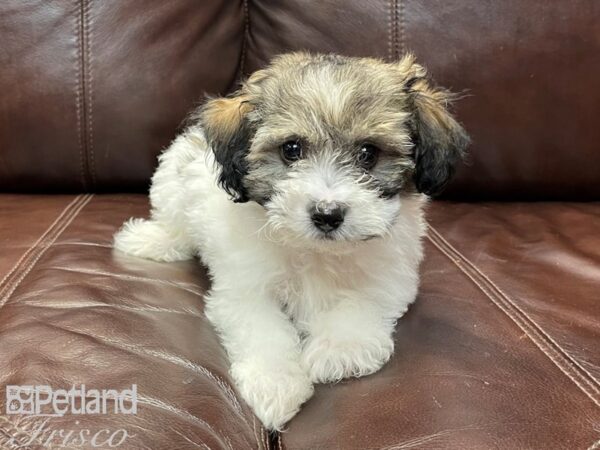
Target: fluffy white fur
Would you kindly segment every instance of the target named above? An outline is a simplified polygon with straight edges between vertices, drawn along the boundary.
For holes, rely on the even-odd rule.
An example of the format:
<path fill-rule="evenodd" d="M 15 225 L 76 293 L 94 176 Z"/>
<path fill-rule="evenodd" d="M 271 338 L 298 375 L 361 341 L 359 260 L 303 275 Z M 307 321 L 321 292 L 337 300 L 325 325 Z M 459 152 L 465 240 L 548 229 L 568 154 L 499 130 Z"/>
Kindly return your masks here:
<path fill-rule="evenodd" d="M 346 377 L 357 377 L 375 373 L 391 357 L 394 347 L 392 336 L 396 320 L 403 315 L 416 296 L 418 284 L 418 267 L 422 257 L 421 237 L 425 229 L 421 211 L 426 197 L 417 193 L 384 200 L 336 167 L 334 158 L 301 162 L 294 176 L 281 182 L 267 210 L 255 202 L 234 203 L 216 183 L 217 169 L 201 128 L 193 127 L 176 139 L 160 159 L 160 165 L 153 178 L 150 195 L 152 210 L 150 220 L 133 219 L 126 223 L 115 237 L 115 247 L 130 254 L 159 261 L 175 261 L 199 256 L 209 268 L 213 283 L 206 301 L 206 314 L 217 330 L 231 360 L 231 374 L 242 396 L 268 429 L 279 430 L 313 394 L 313 383 L 334 382 Z M 318 239 L 306 211 L 308 202 L 321 200 L 343 202 L 350 207 L 336 240 Z M 368 240 L 357 239 L 373 235 L 379 236 Z"/>

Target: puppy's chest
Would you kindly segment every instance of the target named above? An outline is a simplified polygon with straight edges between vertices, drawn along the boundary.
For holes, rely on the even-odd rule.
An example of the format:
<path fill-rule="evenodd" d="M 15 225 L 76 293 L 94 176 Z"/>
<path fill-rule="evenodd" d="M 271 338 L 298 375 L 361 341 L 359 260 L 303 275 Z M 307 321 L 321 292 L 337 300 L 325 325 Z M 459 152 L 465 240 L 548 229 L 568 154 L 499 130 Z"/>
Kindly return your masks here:
<path fill-rule="evenodd" d="M 317 255 L 299 255 L 288 261 L 285 269 L 275 282 L 274 291 L 276 297 L 284 309 L 294 318 L 298 318 L 306 314 L 330 308 L 339 301 L 344 291 L 357 290 L 366 282 L 364 271 L 350 260 Z"/>

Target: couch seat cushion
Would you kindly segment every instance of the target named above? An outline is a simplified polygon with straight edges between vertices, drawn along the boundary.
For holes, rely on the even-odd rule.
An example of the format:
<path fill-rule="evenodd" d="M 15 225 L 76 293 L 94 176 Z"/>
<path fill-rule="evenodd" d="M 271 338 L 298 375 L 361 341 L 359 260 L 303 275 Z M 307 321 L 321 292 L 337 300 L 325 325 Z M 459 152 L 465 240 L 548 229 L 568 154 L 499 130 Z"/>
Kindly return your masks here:
<path fill-rule="evenodd" d="M 127 217 L 148 215 L 147 197 L 141 195 L 51 196 L 0 195 L 0 235 L 0 307 L 0 449 L 34 443 L 30 448 L 41 448 L 53 431 L 89 430 L 88 441 L 82 448 L 92 448 L 91 437 L 100 430 L 126 430 L 128 437 L 119 447 L 124 449 L 267 448 L 267 434 L 236 393 L 229 377 L 227 359 L 210 325 L 203 316 L 202 296 L 208 285 L 206 273 L 197 262 L 166 264 L 147 261 L 115 252 L 111 247 L 112 235 Z M 49 418 L 6 414 L 5 385 L 46 385 L 56 389 L 68 389 L 83 384 L 89 389 L 125 389 L 137 384 L 138 414 L 76 415 Z M 95 443 L 104 443 L 109 435 L 102 432 Z M 62 442 L 58 434 L 50 441 L 56 445 Z M 112 443 L 120 442 L 121 435 L 116 435 Z"/>
<path fill-rule="evenodd" d="M 126 217 L 148 215 L 147 198 L 139 195 L 30 196 L 0 194 L 0 367 L 0 449 L 54 438 L 57 430 L 127 430 L 127 440 L 121 448 L 181 449 L 210 448 L 364 449 L 421 448 L 585 448 L 598 446 L 600 416 L 599 399 L 600 285 L 600 204 L 469 204 L 434 202 L 429 209 L 430 228 L 419 299 L 397 326 L 395 357 L 381 372 L 366 378 L 321 386 L 284 433 L 270 439 L 236 392 L 229 377 L 227 359 L 203 313 L 202 295 L 210 285 L 204 269 L 196 262 L 162 264 L 131 257 L 111 250 L 111 237 Z M 57 389 L 83 384 L 96 389 L 125 389 L 137 384 L 138 414 L 72 415 L 51 418 L 6 414 L 5 385 L 47 385 Z"/>

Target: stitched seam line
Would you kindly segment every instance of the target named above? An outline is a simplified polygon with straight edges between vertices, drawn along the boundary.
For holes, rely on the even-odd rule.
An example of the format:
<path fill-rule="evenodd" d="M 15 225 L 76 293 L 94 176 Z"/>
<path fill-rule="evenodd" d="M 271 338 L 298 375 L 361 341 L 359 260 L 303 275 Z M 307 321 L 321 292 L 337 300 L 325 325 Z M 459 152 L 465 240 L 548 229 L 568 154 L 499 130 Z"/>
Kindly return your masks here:
<path fill-rule="evenodd" d="M 404 54 L 406 52 L 405 37 L 406 13 L 405 15 L 405 0 L 399 0 L 399 6 L 398 10 L 399 20 L 399 45 L 396 49 L 396 56 L 399 60 L 400 56 L 400 53 Z"/>
<path fill-rule="evenodd" d="M 392 38 L 393 30 L 392 32 L 393 24 L 393 18 L 392 20 L 393 14 L 393 0 L 389 0 L 388 5 L 388 44 L 387 42 L 388 50 L 388 61 L 392 61 Z"/>
<path fill-rule="evenodd" d="M 398 56 L 397 52 L 398 42 L 398 0 L 390 0 L 389 5 L 389 29 L 388 52 L 388 59 L 392 61 L 396 60 Z"/>
<path fill-rule="evenodd" d="M 76 74 L 75 99 L 76 105 L 76 112 L 77 142 L 80 159 L 80 174 L 83 191 L 87 190 L 87 182 L 85 174 L 85 162 L 83 136 L 82 125 L 82 93 L 83 89 L 82 68 L 82 52 L 81 47 L 82 43 L 81 20 L 81 15 L 79 10 L 75 14 L 76 18 L 75 22 L 76 28 L 75 32 L 76 40 L 76 62 L 75 66 Z"/>
<path fill-rule="evenodd" d="M 55 227 L 49 231 L 44 241 L 40 242 L 39 246 L 34 249 L 24 263 L 19 267 L 21 274 L 15 273 L 12 281 L 6 284 L 0 293 L 0 308 L 4 305 L 18 286 L 30 271 L 39 259 L 58 237 L 71 222 L 81 209 L 91 198 L 91 196 L 78 196 L 65 210 L 66 214 L 57 221 Z"/>
<path fill-rule="evenodd" d="M 46 238 L 36 247 L 32 251 L 28 257 L 14 273 L 13 279 L 6 284 L 0 293 L 0 308 L 5 305 L 11 296 L 35 265 L 40 258 L 70 224 L 83 208 L 91 199 L 93 195 L 78 196 L 63 212 L 69 211 L 56 221 L 54 228 L 48 230 Z"/>
<path fill-rule="evenodd" d="M 249 0 L 243 0 L 242 6 L 243 10 L 243 26 L 244 28 L 243 33 L 242 46 L 240 54 L 240 58 L 238 64 L 238 69 L 236 77 L 234 84 L 236 84 L 242 80 L 245 74 L 246 56 L 250 30 L 249 7 Z"/>
<path fill-rule="evenodd" d="M 91 178 L 92 190 L 96 185 L 95 164 L 93 130 L 93 82 L 91 50 L 92 41 L 91 36 L 91 26 L 90 13 L 92 0 L 83 1 L 85 5 L 84 12 L 84 22 L 85 42 L 86 58 L 87 92 L 87 133 L 88 141 L 87 145 L 88 153 L 88 173 Z"/>
<path fill-rule="evenodd" d="M 555 344 L 558 349 L 549 344 L 547 336 L 540 327 L 523 312 L 493 283 L 445 240 L 438 234 L 437 238 L 429 238 L 432 243 L 449 258 L 481 289 L 492 301 L 497 306 L 515 322 L 536 345 L 547 356 L 599 406 L 600 402 L 581 385 L 581 381 L 588 385 L 597 394 L 599 390 L 576 369 L 577 363 L 570 358 L 559 346 Z M 434 232 L 436 231 L 429 227 Z"/>
<path fill-rule="evenodd" d="M 80 117 L 78 118 L 80 141 L 80 152 L 83 175 L 83 187 L 84 191 L 89 191 L 91 180 L 89 169 L 89 159 L 88 144 L 89 140 L 88 131 L 88 124 L 89 124 L 87 103 L 88 99 L 87 74 L 87 28 L 86 24 L 87 18 L 87 0 L 81 0 L 79 3 L 80 7 L 78 13 L 78 23 L 79 27 L 78 32 L 78 57 L 79 61 L 78 74 L 80 86 L 79 87 L 78 103 Z"/>
<path fill-rule="evenodd" d="M 592 377 L 592 381 L 584 375 L 592 376 L 586 371 L 575 361 L 550 337 L 494 283 L 438 233 L 430 224 L 428 238 L 432 244 L 452 261 L 467 277 L 471 279 L 484 294 L 522 330 L 542 352 L 598 406 L 600 406 L 599 391 L 595 384 L 596 380 Z"/>
<path fill-rule="evenodd" d="M 61 212 L 57 217 L 46 229 L 34 243 L 33 245 L 28 248 L 26 252 L 22 255 L 12 268 L 5 276 L 0 283 L 0 298 L 6 288 L 5 284 L 9 279 L 15 272 L 24 262 L 24 261 L 28 256 L 35 248 L 39 246 L 42 240 L 46 239 L 48 235 L 57 224 L 63 217 L 67 212 L 81 197 L 81 194 L 72 200 Z"/>
<path fill-rule="evenodd" d="M 6 274 L 0 282 L 0 296 L 4 288 L 4 284 L 12 275 L 23 262 L 25 258 L 29 255 L 34 248 L 37 247 L 50 231 L 63 216 L 73 203 L 77 201 L 80 196 L 78 196 L 70 202 L 61 212 L 57 218 L 53 221 L 33 244 L 23 253 L 19 259 L 13 266 L 10 271 Z"/>
<path fill-rule="evenodd" d="M 571 363 L 588 376 L 596 392 L 600 394 L 600 382 L 588 371 L 575 360 L 549 335 L 521 308 L 498 286 L 455 248 L 436 230 L 430 226 L 430 227 L 437 237 L 463 259 L 465 263 L 466 263 L 482 277 L 496 290 L 506 299 L 508 303 L 530 322 L 544 338 L 554 345 L 558 351 L 562 353 L 564 358 L 568 359 Z"/>

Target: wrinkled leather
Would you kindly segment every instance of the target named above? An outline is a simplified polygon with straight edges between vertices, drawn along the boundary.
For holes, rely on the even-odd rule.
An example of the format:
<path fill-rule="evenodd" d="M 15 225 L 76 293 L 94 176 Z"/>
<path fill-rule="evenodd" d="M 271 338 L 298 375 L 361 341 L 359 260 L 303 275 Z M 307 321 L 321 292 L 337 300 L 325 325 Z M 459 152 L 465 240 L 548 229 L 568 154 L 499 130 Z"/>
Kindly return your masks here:
<path fill-rule="evenodd" d="M 58 388 L 83 383 L 89 386 L 123 389 L 136 382 L 141 403 L 137 415 L 71 416 L 51 420 L 49 428 L 124 428 L 134 435 L 125 448 L 179 449 L 208 448 L 366 449 L 417 448 L 475 449 L 488 448 L 588 448 L 600 438 L 596 425 L 600 421 L 598 355 L 600 312 L 597 300 L 600 284 L 599 203 L 481 204 L 434 202 L 427 213 L 431 225 L 418 300 L 397 324 L 395 356 L 380 372 L 370 377 L 317 387 L 316 394 L 290 423 L 288 429 L 271 440 L 239 397 L 229 377 L 227 360 L 212 328 L 202 314 L 202 296 L 209 285 L 205 270 L 195 261 L 171 264 L 150 262 L 111 250 L 111 237 L 126 217 L 147 215 L 147 197 L 140 195 L 52 196 L 21 196 L 0 194 L 0 210 L 11 213 L 0 220 L 0 362 L 0 385 L 47 384 Z M 6 415 L 3 389 L 0 398 L 0 448 L 11 435 L 25 436 L 40 420 Z"/>
<path fill-rule="evenodd" d="M 190 109 L 208 94 L 225 93 L 235 88 L 237 79 L 266 64 L 272 56 L 286 51 L 304 49 L 396 60 L 404 51 L 412 51 L 428 68 L 436 80 L 464 97 L 456 104 L 457 115 L 474 139 L 468 165 L 461 168 L 445 197 L 464 200 L 501 199 L 591 200 L 600 197 L 600 127 L 596 126 L 600 102 L 600 26 L 600 4 L 595 0 L 556 1 L 432 0 L 401 0 L 304 2 L 297 0 L 178 1 L 112 2 L 64 0 L 49 2 L 24 2 L 13 0 L 0 3 L 0 90 L 0 191 L 67 191 L 146 190 L 159 151 L 175 136 Z"/>
<path fill-rule="evenodd" d="M 17 204 L 21 207 L 12 211 L 11 228 L 0 229 L 1 255 L 8 249 L 12 254 L 3 257 L 0 290 L 0 448 L 10 450 L 9 439 L 17 435 L 23 444 L 44 418 L 6 414 L 5 385 L 47 385 L 57 389 L 83 384 L 89 388 L 122 390 L 138 384 L 138 411 L 136 415 L 69 415 L 48 420 L 45 437 L 53 430 L 67 429 L 114 430 L 124 428 L 131 435 L 120 448 L 181 449 L 202 447 L 230 449 L 265 448 L 266 433 L 235 391 L 228 375 L 228 362 L 213 330 L 203 315 L 202 296 L 209 284 L 205 272 L 195 261 L 170 264 L 155 263 L 114 252 L 111 247 L 113 233 L 129 215 L 147 215 L 147 199 L 143 196 L 114 196 L 42 197 L 1 195 L 0 210 L 5 211 Z M 11 238 L 22 229 L 28 238 Z M 41 239 L 33 246 L 30 241 L 37 232 Z"/>

